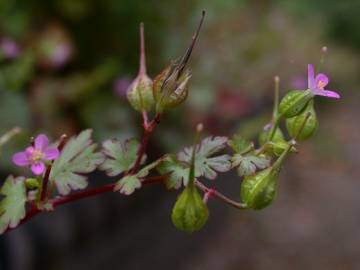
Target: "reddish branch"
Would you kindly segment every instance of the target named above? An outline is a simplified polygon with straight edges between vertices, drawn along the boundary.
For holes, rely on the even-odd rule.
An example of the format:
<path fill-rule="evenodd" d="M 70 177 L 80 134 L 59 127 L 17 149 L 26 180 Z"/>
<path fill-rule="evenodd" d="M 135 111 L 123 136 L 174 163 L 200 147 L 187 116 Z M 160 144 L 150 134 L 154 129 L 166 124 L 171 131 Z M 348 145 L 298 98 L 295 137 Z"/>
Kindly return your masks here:
<path fill-rule="evenodd" d="M 149 139 L 154 129 L 159 122 L 160 118 L 160 114 L 156 114 L 154 118 L 151 122 L 148 122 L 146 112 L 143 112 L 144 126 L 144 133 L 141 144 L 138 151 L 137 155 L 137 159 L 134 166 L 133 167 L 130 172 L 130 174 L 135 174 L 137 173 L 139 169 L 148 144 Z"/>
<path fill-rule="evenodd" d="M 105 193 L 109 192 L 113 192 L 116 183 L 112 183 L 107 185 L 87 190 L 82 191 L 65 196 L 59 196 L 52 199 L 48 201 L 48 202 L 54 209 L 59 206 L 65 204 L 75 201 L 96 196 Z M 18 225 L 19 226 L 25 223 L 38 214 L 42 212 L 47 211 L 33 205 L 31 209 L 26 213 L 26 216 L 22 219 Z M 143 180 L 142 184 L 146 185 L 147 184 L 151 184 L 163 182 L 166 176 L 153 176 L 155 177 L 150 177 Z M 9 228 L 4 232 L 9 232 L 18 227 L 13 228 Z"/>
<path fill-rule="evenodd" d="M 53 209 L 61 205 L 87 198 L 93 197 L 101 194 L 109 192 L 113 192 L 115 187 L 116 183 L 112 183 L 103 186 L 87 190 L 82 191 L 65 196 L 59 196 L 52 199 L 47 202 L 52 205 Z M 215 189 L 211 189 L 207 187 L 199 181 L 195 181 L 195 185 L 205 193 L 211 192 L 211 196 L 213 196 L 238 209 L 243 209 L 247 208 L 244 205 L 229 198 Z M 48 211 L 37 207 L 34 204 L 31 209 L 27 212 L 25 217 L 21 220 L 17 227 L 13 228 L 9 228 L 4 232 L 9 232 L 15 229 L 19 226 L 27 222 L 38 214 L 42 212 L 46 212 Z M 149 184 L 162 183 L 166 178 L 166 176 L 155 176 L 153 177 L 149 177 L 143 180 L 141 183 L 145 185 Z"/>
<path fill-rule="evenodd" d="M 199 181 L 197 180 L 196 179 L 195 184 L 196 186 L 204 192 L 207 193 L 212 194 L 209 196 L 214 197 L 216 197 L 221 200 L 230 205 L 238 209 L 246 209 L 246 206 L 243 204 L 235 201 L 229 198 L 223 194 L 216 190 L 207 187 Z"/>
<path fill-rule="evenodd" d="M 40 201 L 44 201 L 46 200 L 46 196 L 48 192 L 48 187 L 49 177 L 51 172 L 52 166 L 52 162 L 47 168 L 44 176 L 42 185 L 41 192 Z M 66 142 L 67 136 L 68 135 L 64 134 L 60 137 L 58 148 L 59 151 L 61 152 Z"/>

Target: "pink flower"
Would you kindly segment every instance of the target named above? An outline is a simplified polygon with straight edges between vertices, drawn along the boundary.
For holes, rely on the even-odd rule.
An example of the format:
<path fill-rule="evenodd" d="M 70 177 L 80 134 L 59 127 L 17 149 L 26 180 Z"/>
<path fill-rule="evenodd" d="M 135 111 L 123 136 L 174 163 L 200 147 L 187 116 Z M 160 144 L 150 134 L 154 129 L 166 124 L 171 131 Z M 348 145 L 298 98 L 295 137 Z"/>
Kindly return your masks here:
<path fill-rule="evenodd" d="M 8 38 L 5 38 L 1 40 L 0 44 L 0 48 L 6 58 L 12 59 L 17 57 L 19 53 L 20 50 L 17 44 L 12 40 Z"/>
<path fill-rule="evenodd" d="M 314 68 L 312 64 L 308 64 L 308 88 L 314 95 L 327 96 L 325 97 L 336 98 L 340 98 L 340 96 L 337 92 L 329 90 L 324 89 L 326 85 L 327 85 L 329 81 L 328 77 L 324 74 L 320 73 L 315 76 Z"/>
<path fill-rule="evenodd" d="M 45 170 L 45 166 L 44 161 L 48 160 L 52 160 L 56 159 L 59 155 L 59 149 L 55 148 L 48 147 L 49 141 L 46 135 L 40 134 L 35 138 L 34 147 L 32 146 L 27 147 L 25 151 L 16 153 L 14 154 L 12 159 L 14 163 L 18 166 L 31 166 L 32 172 L 36 175 L 41 175 Z"/>

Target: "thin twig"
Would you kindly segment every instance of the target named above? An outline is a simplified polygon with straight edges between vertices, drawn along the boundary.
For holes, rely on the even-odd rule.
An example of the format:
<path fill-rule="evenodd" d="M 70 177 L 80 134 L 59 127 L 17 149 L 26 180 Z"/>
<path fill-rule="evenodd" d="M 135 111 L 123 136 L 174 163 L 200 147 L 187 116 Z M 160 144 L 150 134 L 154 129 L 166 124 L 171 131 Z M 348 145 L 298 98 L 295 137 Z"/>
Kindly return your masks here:
<path fill-rule="evenodd" d="M 206 193 L 210 191 L 213 196 L 238 209 L 245 210 L 243 209 L 247 209 L 245 204 L 241 203 L 240 203 L 229 198 L 220 192 L 214 189 L 209 188 L 207 187 L 199 181 L 197 180 L 196 179 L 195 184 L 196 186 L 204 192 Z"/>
<path fill-rule="evenodd" d="M 160 115 L 161 114 L 156 114 L 153 120 L 149 123 L 145 125 L 144 126 L 144 133 L 141 144 L 138 151 L 137 156 L 137 161 L 136 159 L 135 164 L 133 167 L 130 172 L 130 174 L 135 174 L 137 173 L 139 169 L 148 144 L 149 138 L 157 124 L 159 123 Z M 148 120 L 144 118 L 144 124 Z M 145 117 L 145 114 L 143 114 L 143 117 Z"/>
<path fill-rule="evenodd" d="M 49 177 L 51 172 L 52 166 L 52 161 L 47 167 L 43 180 L 41 191 L 40 201 L 42 202 L 46 199 L 48 192 L 48 187 Z M 67 136 L 68 135 L 64 134 L 60 137 L 58 148 L 59 152 L 61 152 L 66 142 Z"/>

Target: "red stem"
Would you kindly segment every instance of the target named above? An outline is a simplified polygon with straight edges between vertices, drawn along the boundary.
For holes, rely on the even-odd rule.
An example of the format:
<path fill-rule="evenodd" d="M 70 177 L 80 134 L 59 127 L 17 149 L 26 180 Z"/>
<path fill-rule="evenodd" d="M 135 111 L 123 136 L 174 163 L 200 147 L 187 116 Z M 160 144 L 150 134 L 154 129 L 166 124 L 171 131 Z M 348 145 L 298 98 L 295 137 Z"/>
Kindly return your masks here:
<path fill-rule="evenodd" d="M 145 49 L 144 32 L 144 24 L 142 23 L 140 23 L 140 62 L 139 75 L 145 75 L 146 73 L 146 64 Z"/>
<path fill-rule="evenodd" d="M 51 172 L 52 166 L 52 162 L 47 168 L 44 176 L 42 185 L 41 192 L 40 201 L 45 201 L 47 193 L 48 193 L 48 187 L 49 177 Z M 59 152 L 61 152 L 64 147 L 66 142 L 67 136 L 68 135 L 64 134 L 60 137 L 58 148 Z"/>
<path fill-rule="evenodd" d="M 235 201 L 229 198 L 220 192 L 214 189 L 211 189 L 207 187 L 203 184 L 197 180 L 195 180 L 195 185 L 204 192 L 206 193 L 210 192 L 212 197 L 213 196 L 216 197 L 221 200 L 230 205 L 238 209 L 246 209 L 246 206 L 243 204 Z"/>
<path fill-rule="evenodd" d="M 56 197 L 48 202 L 52 205 L 54 209 L 59 206 L 65 204 L 82 199 L 96 196 L 105 193 L 109 192 L 113 192 L 116 183 L 112 183 L 107 185 L 106 185 L 88 190 L 86 190 L 71 194 L 66 196 L 62 196 Z M 27 222 L 38 214 L 45 210 L 40 209 L 35 206 L 33 206 L 30 211 L 27 212 L 25 217 L 21 220 L 17 227 L 13 228 L 8 227 L 5 233 L 11 231 L 15 229 L 21 225 Z M 165 178 L 164 176 L 153 176 L 155 177 L 150 177 L 143 180 L 142 185 L 158 183 L 162 182 Z"/>
<path fill-rule="evenodd" d="M 149 138 L 157 124 L 159 123 L 160 115 L 161 114 L 156 114 L 153 120 L 149 123 L 147 121 L 147 114 L 143 112 L 144 124 L 144 136 L 143 134 L 142 142 L 139 148 L 137 155 L 137 161 L 136 159 L 135 164 L 133 167 L 130 172 L 130 174 L 136 174 L 140 168 L 141 162 L 145 153 L 149 139 Z"/>
<path fill-rule="evenodd" d="M 44 201 L 47 193 L 47 189 L 48 185 L 50 172 L 51 172 L 52 164 L 49 164 L 47 168 L 45 174 L 44 179 L 43 177 L 43 182 L 42 186 L 41 191 L 40 201 Z"/>

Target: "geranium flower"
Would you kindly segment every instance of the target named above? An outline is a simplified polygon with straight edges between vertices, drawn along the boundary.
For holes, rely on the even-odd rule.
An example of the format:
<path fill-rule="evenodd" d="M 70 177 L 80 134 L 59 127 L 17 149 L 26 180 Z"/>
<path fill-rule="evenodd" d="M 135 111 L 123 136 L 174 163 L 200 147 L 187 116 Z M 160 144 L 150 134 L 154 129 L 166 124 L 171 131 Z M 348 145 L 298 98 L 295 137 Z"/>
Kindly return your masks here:
<path fill-rule="evenodd" d="M 59 149 L 55 148 L 48 147 L 49 141 L 46 135 L 41 134 L 36 137 L 34 142 L 34 146 L 27 147 L 25 151 L 16 153 L 14 154 L 12 159 L 14 163 L 18 166 L 31 166 L 32 172 L 36 175 L 41 175 L 45 170 L 45 166 L 44 161 L 48 160 L 52 160 L 56 159 L 59 155 Z"/>
<path fill-rule="evenodd" d="M 321 73 L 317 74 L 315 78 L 315 75 L 314 68 L 312 64 L 308 64 L 308 88 L 314 95 L 327 96 L 325 97 L 336 98 L 340 98 L 340 96 L 337 92 L 329 90 L 324 89 L 327 84 L 328 84 L 329 80 L 327 76 L 325 74 Z"/>

